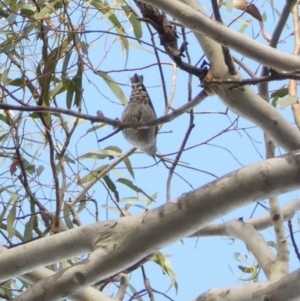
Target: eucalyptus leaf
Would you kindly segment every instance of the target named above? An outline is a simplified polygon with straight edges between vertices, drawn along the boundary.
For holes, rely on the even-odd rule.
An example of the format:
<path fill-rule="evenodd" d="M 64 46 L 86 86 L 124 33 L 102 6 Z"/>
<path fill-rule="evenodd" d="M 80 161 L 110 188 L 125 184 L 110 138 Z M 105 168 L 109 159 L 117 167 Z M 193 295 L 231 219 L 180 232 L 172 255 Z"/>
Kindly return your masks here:
<path fill-rule="evenodd" d="M 116 96 L 122 103 L 123 105 L 127 105 L 128 101 L 124 94 L 122 90 L 116 82 L 107 74 L 103 72 L 99 71 L 97 71 L 97 74 L 100 75 L 109 87 Z"/>

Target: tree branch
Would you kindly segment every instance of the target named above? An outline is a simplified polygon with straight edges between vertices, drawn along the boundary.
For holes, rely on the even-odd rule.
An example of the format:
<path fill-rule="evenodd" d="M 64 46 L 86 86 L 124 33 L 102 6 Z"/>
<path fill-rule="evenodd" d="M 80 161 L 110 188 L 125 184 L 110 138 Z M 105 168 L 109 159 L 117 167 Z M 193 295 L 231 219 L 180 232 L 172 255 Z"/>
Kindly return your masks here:
<path fill-rule="evenodd" d="M 203 237 L 210 236 L 208 237 L 217 236 L 229 236 L 229 232 L 227 230 L 226 223 L 220 224 L 208 225 L 197 231 L 189 237 Z M 270 218 L 270 214 L 267 214 L 260 217 L 252 218 L 244 221 L 244 222 L 252 225 L 257 231 L 261 231 L 266 229 L 272 226 L 272 223 Z M 300 199 L 295 199 L 286 204 L 282 209 L 282 212 L 284 221 L 287 221 L 293 218 L 293 217 L 298 210 L 300 210 Z"/>
<path fill-rule="evenodd" d="M 290 301 L 297 300 L 300 293 L 300 269 L 299 269 L 285 276 L 276 282 L 253 283 L 245 285 L 238 287 L 228 287 L 213 289 L 206 292 L 194 299 L 194 301 L 272 301 Z"/>
<path fill-rule="evenodd" d="M 0 109 L 16 111 L 39 112 L 64 113 L 63 114 L 76 117 L 93 122 L 101 122 L 121 129 L 130 128 L 149 128 L 147 127 L 163 124 L 171 121 L 185 113 L 196 106 L 204 100 L 207 96 L 206 90 L 201 90 L 191 101 L 183 105 L 169 114 L 165 116 L 159 118 L 153 121 L 148 122 L 134 123 L 126 123 L 122 122 L 117 119 L 111 119 L 104 116 L 101 112 L 97 116 L 93 116 L 86 114 L 81 113 L 67 109 L 42 106 L 33 106 L 25 105 L 19 106 L 11 105 L 0 103 Z"/>
<path fill-rule="evenodd" d="M 243 241 L 247 246 L 250 252 L 252 252 L 259 264 L 268 278 L 269 280 L 270 274 L 270 267 L 277 257 L 270 250 L 269 246 L 261 235 L 257 232 L 253 226 L 249 224 L 242 221 L 236 220 L 232 220 L 224 224 L 228 231 L 229 236 L 233 238 L 237 238 Z"/>
<path fill-rule="evenodd" d="M 257 202 L 275 194 L 291 191 L 300 187 L 300 151 L 282 157 L 270 159 L 238 170 L 206 185 L 183 195 L 175 200 L 157 208 L 138 215 L 124 217 L 116 221 L 107 221 L 74 229 L 44 238 L 43 243 L 36 241 L 10 249 L 6 253 L 5 260 L 0 261 L 0 270 L 5 272 L 0 275 L 1 282 L 21 274 L 29 272 L 42 265 L 46 265 L 86 253 L 91 252 L 89 260 L 83 262 L 42 281 L 55 283 L 59 293 L 64 288 L 64 297 L 67 297 L 65 287 L 71 295 L 74 290 L 79 291 L 100 280 L 109 277 L 134 264 L 146 256 L 162 248 L 191 234 L 208 223 L 238 208 L 253 202 Z M 31 292 L 34 288 L 27 291 L 31 301 L 40 300 L 46 301 L 61 298 L 60 294 L 53 296 L 54 292 L 39 291 L 34 298 Z M 57 252 L 58 247 L 62 252 Z"/>
<path fill-rule="evenodd" d="M 179 1 L 169 0 L 142 0 L 140 1 L 156 7 L 171 15 L 181 23 L 195 32 L 206 35 L 207 36 L 223 45 L 233 49 L 238 52 L 266 66 L 268 66 L 274 69 L 290 71 L 300 70 L 300 58 L 292 55 L 287 54 L 258 42 L 217 22 L 209 18 L 201 12 Z M 188 0 L 184 1 L 187 2 L 191 2 Z"/>

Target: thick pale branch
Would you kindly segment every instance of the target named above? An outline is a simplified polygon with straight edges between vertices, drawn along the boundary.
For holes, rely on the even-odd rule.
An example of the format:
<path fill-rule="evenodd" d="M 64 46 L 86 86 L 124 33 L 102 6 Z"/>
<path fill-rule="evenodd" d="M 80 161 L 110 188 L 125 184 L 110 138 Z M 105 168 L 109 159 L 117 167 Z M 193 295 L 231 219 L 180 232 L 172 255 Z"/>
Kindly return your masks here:
<path fill-rule="evenodd" d="M 284 221 L 282 212 L 280 207 L 279 202 L 277 197 L 274 196 L 269 198 L 270 208 L 270 217 L 272 221 L 276 239 L 277 247 L 277 258 L 271 268 L 271 276 L 268 280 L 277 280 L 283 276 L 285 276 L 289 271 L 289 252 L 285 232 L 283 223 Z"/>
<path fill-rule="evenodd" d="M 182 24 L 189 28 L 194 32 L 198 32 L 211 38 L 225 46 L 229 47 L 246 56 L 253 59 L 262 64 L 271 68 L 280 70 L 289 71 L 300 70 L 300 61 L 299 57 L 287 54 L 258 42 L 215 21 L 209 18 L 204 14 L 177 0 L 142 0 L 140 1 L 156 7 L 171 15 Z"/>
<path fill-rule="evenodd" d="M 276 195 L 296 189 L 300 187 L 300 151 L 282 157 L 271 159 L 240 169 L 206 185 L 181 196 L 176 200 L 142 214 L 134 216 L 123 217 L 116 221 L 112 221 L 97 223 L 88 226 L 84 226 L 61 233 L 8 250 L 5 254 L 5 260 L 0 261 L 0 282 L 31 271 L 39 267 L 82 254 L 91 253 L 89 260 L 42 281 L 50 281 L 57 284 L 56 280 L 66 287 L 69 295 L 76 286 L 76 291 L 82 290 L 91 284 L 111 276 L 134 264 L 146 256 L 162 248 L 191 234 L 211 221 L 224 215 L 239 207 Z M 45 294 L 29 300 L 49 300 Z M 63 251 L 57 252 L 58 249 Z"/>
<path fill-rule="evenodd" d="M 300 288 L 300 270 L 297 270 L 283 277 L 278 281 L 274 282 L 256 283 L 249 284 L 239 287 L 229 287 L 213 289 L 204 293 L 192 301 L 284 301 L 295 301 L 299 300 Z"/>
<path fill-rule="evenodd" d="M 300 290 L 300 269 L 299 269 L 283 277 L 277 281 L 270 284 L 266 287 L 258 290 L 253 295 L 254 298 L 260 298 L 260 300 L 281 301 L 295 301 L 299 300 Z"/>
<path fill-rule="evenodd" d="M 116 301 L 116 299 L 111 299 L 113 298 L 108 297 L 98 290 L 95 289 L 91 287 L 89 287 L 82 291 L 77 294 L 70 295 L 68 298 L 73 301 L 89 301 L 93 300 L 102 301 Z M 25 274 L 19 277 L 27 282 L 33 284 L 43 279 L 51 276 L 55 274 L 55 272 L 50 270 L 47 268 L 39 268 L 38 270 Z M 34 289 L 41 291 L 44 289 L 47 290 L 56 290 L 54 289 L 56 288 L 51 285 L 47 287 L 43 286 L 44 287 L 41 286 L 42 282 L 40 282 L 40 283 L 36 285 Z M 2 258 L 5 258 L 5 253 L 3 253 L 9 251 L 4 247 L 0 246 L 0 253 Z"/>
<path fill-rule="evenodd" d="M 265 273 L 268 278 L 270 278 L 270 268 L 273 262 L 275 261 L 276 257 L 270 250 L 269 246 L 261 235 L 257 232 L 253 226 L 242 221 L 237 220 L 233 220 L 223 224 L 226 226 L 229 236 L 233 238 L 237 238 L 243 241 L 247 245 L 247 249 L 252 252 L 254 256 Z"/>
<path fill-rule="evenodd" d="M 259 290 L 263 289 L 263 288 L 267 287 L 267 283 L 253 283 L 251 284 L 250 284 L 238 287 L 227 287 L 212 289 L 202 294 L 193 300 L 194 301 L 265 301 L 262 297 L 258 297 L 254 298 L 253 295 L 255 293 Z"/>
<path fill-rule="evenodd" d="M 224 86 L 219 92 L 219 96 L 227 106 L 240 116 L 241 116 L 251 121 L 259 127 L 273 139 L 283 148 L 288 151 L 295 150 L 300 148 L 300 135 L 298 129 L 287 121 L 274 107 L 265 101 L 247 86 L 241 87 L 231 90 L 228 86 Z"/>
<path fill-rule="evenodd" d="M 210 225 L 205 226 L 200 230 L 194 233 L 189 237 L 195 237 L 216 236 L 225 236 L 229 237 L 230 235 L 228 231 L 225 222 L 224 224 Z M 244 222 L 250 224 L 255 228 L 258 231 L 264 230 L 272 226 L 272 223 L 270 219 L 270 214 L 266 214 L 266 215 L 259 217 L 249 219 Z M 295 214 L 300 208 L 300 199 L 296 199 L 291 201 L 282 208 L 282 212 L 284 220 L 285 221 L 292 219 Z"/>
<path fill-rule="evenodd" d="M 67 298 L 73 301 L 88 301 L 92 300 L 103 301 L 116 301 L 116 299 L 113 299 L 105 295 L 100 291 L 91 287 L 89 287 L 80 292 L 79 293 L 71 295 Z M 35 283 L 43 279 L 51 276 L 55 274 L 56 273 L 46 268 L 41 268 L 36 271 L 23 275 L 20 278 L 31 283 Z M 57 291 L 56 286 L 51 283 L 43 282 L 45 283 L 41 282 L 35 285 L 34 289 L 38 291 L 39 292 L 43 290 L 48 291 Z M 29 293 L 33 295 L 33 292 Z"/>

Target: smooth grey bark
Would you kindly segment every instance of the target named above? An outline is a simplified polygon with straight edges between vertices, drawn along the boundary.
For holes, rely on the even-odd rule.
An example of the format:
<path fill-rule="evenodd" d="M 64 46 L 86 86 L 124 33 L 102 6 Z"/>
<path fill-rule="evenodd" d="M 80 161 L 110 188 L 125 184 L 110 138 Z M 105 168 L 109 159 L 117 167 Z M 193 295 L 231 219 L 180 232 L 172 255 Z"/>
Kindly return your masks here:
<path fill-rule="evenodd" d="M 299 269 L 283 277 L 279 280 L 274 282 L 252 283 L 245 286 L 235 287 L 226 287 L 213 289 L 202 294 L 192 301 L 284 301 L 298 301 L 300 293 L 300 271 Z"/>
<path fill-rule="evenodd" d="M 140 1 L 156 7 L 169 14 L 188 28 L 190 28 L 193 32 L 197 32 L 206 36 L 223 45 L 235 50 L 243 55 L 252 59 L 266 66 L 268 66 L 274 69 L 286 71 L 291 71 L 300 70 L 300 57 L 291 54 L 287 54 L 274 48 L 268 46 L 231 29 L 208 17 L 199 10 L 196 10 L 183 2 L 191 3 L 194 1 L 185 0 L 181 1 L 175 0 L 138 0 Z"/>
<path fill-rule="evenodd" d="M 36 241 L 6 251 L 5 261 L 0 261 L 1 281 L 29 272 L 39 267 L 75 256 L 91 252 L 89 259 L 81 264 L 60 272 L 42 281 L 38 284 L 51 283 L 57 288 L 42 295 L 35 288 L 29 289 L 16 300 L 59 300 L 62 296 L 62 292 L 69 294 L 79 291 L 100 280 L 111 276 L 134 264 L 146 256 L 170 244 L 194 233 L 208 223 L 235 209 L 253 202 L 257 202 L 266 198 L 299 188 L 300 184 L 300 152 L 298 151 L 285 156 L 271 159 L 240 169 L 184 195 L 171 202 L 142 214 L 134 216 L 123 217 L 116 221 L 103 222 L 77 228 L 52 236 L 43 238 L 43 244 Z M 33 256 L 38 249 L 38 256 Z M 67 251 L 63 252 L 57 252 L 58 249 Z"/>
<path fill-rule="evenodd" d="M 227 224 L 226 222 L 222 224 L 218 224 L 208 225 L 204 227 L 198 231 L 189 236 L 191 237 L 204 237 L 221 236 L 232 237 L 227 228 Z M 266 215 L 249 219 L 243 222 L 250 224 L 258 231 L 266 229 L 272 226 L 271 220 L 270 218 L 270 214 L 266 214 Z M 285 222 L 293 218 L 296 212 L 300 210 L 300 199 L 294 199 L 288 203 L 282 208 L 282 213 Z"/>

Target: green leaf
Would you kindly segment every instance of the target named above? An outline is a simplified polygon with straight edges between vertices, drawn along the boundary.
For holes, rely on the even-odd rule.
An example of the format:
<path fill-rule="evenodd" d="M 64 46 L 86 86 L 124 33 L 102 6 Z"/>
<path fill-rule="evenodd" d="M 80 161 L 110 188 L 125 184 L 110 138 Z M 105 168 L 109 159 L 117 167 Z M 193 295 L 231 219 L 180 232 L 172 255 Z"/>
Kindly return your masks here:
<path fill-rule="evenodd" d="M 1 207 L 3 208 L 2 212 L 0 214 L 0 223 L 1 225 L 1 221 L 5 218 L 4 217 L 7 211 L 7 207 L 3 207 L 5 206 Z"/>
<path fill-rule="evenodd" d="M 238 268 L 244 273 L 252 273 L 253 269 L 253 267 L 246 267 L 239 265 L 238 264 Z"/>
<path fill-rule="evenodd" d="M 56 95 L 61 93 L 65 91 L 68 87 L 70 82 L 69 81 L 64 83 L 62 81 L 60 82 L 56 85 L 55 84 L 55 88 L 49 91 L 49 95 L 50 99 L 54 99 L 52 98 L 56 96 Z"/>
<path fill-rule="evenodd" d="M 45 227 L 50 227 L 51 223 L 51 219 L 50 221 L 49 216 L 43 212 L 41 212 L 41 217 L 44 223 Z"/>
<path fill-rule="evenodd" d="M 86 195 L 84 195 L 84 196 L 79 202 L 79 207 L 77 211 L 79 214 L 85 207 L 86 209 L 86 198 L 87 200 Z"/>
<path fill-rule="evenodd" d="M 107 125 L 105 124 L 102 124 L 94 126 L 86 131 L 86 134 L 97 131 L 99 129 Z"/>
<path fill-rule="evenodd" d="M 73 79 L 72 79 L 69 85 L 66 96 L 66 105 L 68 109 L 71 109 L 73 102 L 73 98 L 75 91 L 75 83 Z"/>
<path fill-rule="evenodd" d="M 8 38 L 8 35 L 4 42 L 0 44 L 0 52 L 5 52 L 10 53 L 13 51 L 11 50 L 15 50 L 15 46 L 17 39 L 17 38 L 13 32 L 13 35 Z"/>
<path fill-rule="evenodd" d="M 9 14 L 5 12 L 1 9 L 0 10 L 0 17 L 2 17 L 6 19 L 9 15 Z M 6 30 L 1 30 L 0 29 L 0 35 L 2 32 L 3 31 L 6 33 Z"/>
<path fill-rule="evenodd" d="M 257 280 L 257 278 L 261 269 L 260 269 L 259 265 L 254 265 L 250 267 L 237 266 L 245 273 L 250 273 L 251 275 L 250 277 L 246 278 L 241 278 L 242 281 L 252 281 L 256 282 Z"/>
<path fill-rule="evenodd" d="M 8 78 L 6 74 L 5 76 L 5 73 L 1 74 L 0 72 L 1 81 L 2 80 L 3 82 L 6 81 L 6 84 L 12 86 L 23 87 L 25 83 L 26 85 L 26 86 L 30 91 L 35 99 L 36 98 L 38 97 L 38 93 L 37 91 L 31 82 L 27 82 L 26 84 L 26 81 L 24 77 L 12 79 Z"/>
<path fill-rule="evenodd" d="M 24 240 L 27 241 L 33 238 L 33 229 L 35 221 L 34 218 L 36 216 L 31 216 L 31 217 L 28 222 L 27 221 L 25 225 L 24 236 Z"/>
<path fill-rule="evenodd" d="M 275 96 L 272 101 L 271 104 L 272 106 L 276 108 L 277 104 L 277 102 L 279 98 L 278 96 Z"/>
<path fill-rule="evenodd" d="M 0 136 L 0 142 L 4 142 L 5 141 L 9 138 L 11 138 L 11 134 L 9 133 L 7 133 Z M 2 114 L 1 116 L 0 114 L 0 120 L 1 118 Z M 8 124 L 9 124 L 7 121 L 5 122 Z"/>
<path fill-rule="evenodd" d="M 117 146 L 109 146 L 103 149 L 104 150 L 110 150 L 120 154 L 121 156 L 122 150 Z"/>
<path fill-rule="evenodd" d="M 37 65 L 36 70 L 36 74 L 40 87 L 42 84 L 42 77 L 41 79 L 42 73 L 42 62 L 41 62 Z"/>
<path fill-rule="evenodd" d="M 277 97 L 281 98 L 287 96 L 288 94 L 288 88 L 282 88 L 280 89 L 279 89 L 275 91 L 272 94 L 271 92 L 271 96 L 272 98 L 277 96 Z"/>
<path fill-rule="evenodd" d="M 23 86 L 24 82 L 24 79 L 22 78 L 14 78 L 16 79 L 11 80 L 13 79 L 8 79 L 7 85 L 8 83 L 8 85 L 20 87 Z"/>
<path fill-rule="evenodd" d="M 126 5 L 121 7 L 123 8 L 123 9 L 133 27 L 133 29 L 135 36 L 137 39 L 141 39 L 142 37 L 142 28 L 141 23 L 136 16 L 135 12 L 128 6 Z"/>
<path fill-rule="evenodd" d="M 82 85 L 82 76 L 84 68 L 82 64 L 80 62 L 78 68 L 77 73 L 72 79 L 69 83 L 66 98 L 66 105 L 68 109 L 71 109 L 72 105 L 74 105 L 77 107 L 79 107 L 81 103 L 82 99 L 83 90 Z M 75 93 L 74 103 L 73 104 L 73 99 Z"/>
<path fill-rule="evenodd" d="M 7 217 L 7 230 L 9 237 L 10 238 L 14 237 L 16 233 L 16 231 L 14 227 L 14 225 L 16 217 L 16 205 L 14 204 L 12 204 L 12 207 Z"/>
<path fill-rule="evenodd" d="M 36 171 L 35 166 L 36 165 L 30 164 L 25 167 L 25 168 L 28 173 L 32 175 L 35 174 Z"/>
<path fill-rule="evenodd" d="M 80 63 L 76 76 L 73 78 L 74 84 L 75 96 L 74 100 L 74 104 L 77 108 L 80 106 L 82 99 L 83 90 L 82 85 L 82 76 L 84 68 L 82 63 Z"/>
<path fill-rule="evenodd" d="M 110 21 L 116 30 L 120 35 L 119 38 L 121 42 L 122 47 L 126 50 L 127 58 L 126 56 L 126 61 L 127 63 L 129 44 L 127 39 L 125 36 L 127 35 L 122 25 L 117 18 L 114 13 L 114 11 L 110 6 L 107 1 L 95 0 L 93 0 L 89 3 L 101 12 Z"/>
<path fill-rule="evenodd" d="M 64 202 L 63 212 L 64 216 L 64 219 L 65 223 L 68 228 L 69 229 L 75 228 L 74 227 L 74 225 L 70 217 L 71 215 L 71 211 L 69 205 L 68 206 L 67 202 Z"/>
<path fill-rule="evenodd" d="M 169 289 L 174 285 L 177 294 L 178 288 L 178 283 L 177 283 L 175 274 L 171 263 L 167 258 L 165 255 L 160 252 L 157 253 L 150 259 L 154 262 L 159 265 L 162 269 L 163 273 L 167 273 L 169 276 L 171 280 L 171 285 Z"/>
<path fill-rule="evenodd" d="M 233 5 L 233 1 L 231 0 L 227 0 L 225 3 L 225 4 L 227 11 L 231 12 L 234 6 Z"/>
<path fill-rule="evenodd" d="M 14 34 L 14 31 L 10 30 L 0 30 L 0 34 L 4 34 L 9 35 L 10 34 Z M 0 16 L 1 18 L 1 13 Z"/>
<path fill-rule="evenodd" d="M 72 52 L 71 51 L 67 53 L 64 58 L 62 69 L 62 80 L 66 80 L 65 79 L 68 73 L 67 70 L 70 59 L 72 55 Z"/>
<path fill-rule="evenodd" d="M 115 185 L 112 181 L 108 175 L 105 175 L 103 178 L 103 179 L 105 182 L 107 186 L 114 194 L 117 202 L 119 202 L 119 194 Z"/>
<path fill-rule="evenodd" d="M 64 160 L 69 163 L 74 164 L 76 163 L 76 161 L 67 155 L 64 155 Z"/>
<path fill-rule="evenodd" d="M 144 195 L 152 202 L 156 201 L 140 188 L 133 184 L 132 181 L 129 180 L 124 178 L 120 178 L 116 181 L 125 185 L 133 190 L 138 193 L 142 193 Z"/>
<path fill-rule="evenodd" d="M 36 10 L 37 9 L 31 6 L 20 5 L 20 11 L 21 15 L 22 15 L 26 17 L 31 17 L 35 14 Z M 36 26 L 33 24 L 30 24 L 35 26 L 32 27 L 34 27 Z M 28 32 L 27 33 L 28 35 Z"/>
<path fill-rule="evenodd" d="M 62 232 L 68 230 L 68 228 L 65 223 L 64 220 L 61 219 L 60 222 L 60 231 Z"/>
<path fill-rule="evenodd" d="M 103 175 L 101 176 L 101 172 L 110 165 L 107 164 L 105 165 L 104 165 L 99 168 L 95 171 L 93 171 L 88 174 L 81 179 L 81 183 L 84 184 L 91 181 L 96 179 L 97 180 L 101 179 L 100 178 L 100 176 L 103 177 Z"/>
<path fill-rule="evenodd" d="M 42 233 L 40 229 L 39 228 L 39 224 L 35 209 L 35 203 L 32 199 L 28 200 L 30 201 L 30 211 L 32 214 L 32 222 L 31 220 L 33 229 L 40 237 L 42 234 Z M 25 237 L 24 240 L 26 240 Z"/>
<path fill-rule="evenodd" d="M 62 42 L 62 46 L 57 47 L 50 52 L 47 58 L 47 61 L 39 63 L 37 67 L 37 70 L 38 80 L 41 88 L 43 100 L 43 104 L 49 105 L 50 96 L 51 96 L 49 92 L 50 88 L 50 84 L 53 79 L 53 74 L 55 71 L 56 66 L 63 52 L 67 46 L 67 44 L 63 43 Z M 44 65 L 42 76 L 41 75 L 41 65 Z M 58 1 L 53 1 L 56 2 Z"/>
<path fill-rule="evenodd" d="M 103 19 L 108 19 L 114 15 L 114 10 L 112 9 L 106 9 L 106 13 L 100 18 Z M 114 24 L 114 25 L 119 23 L 119 21 L 115 23 Z"/>
<path fill-rule="evenodd" d="M 56 0 L 49 3 L 49 4 L 40 10 L 41 11 L 37 13 L 34 18 L 35 20 L 39 20 L 44 19 L 44 18 L 49 16 L 52 13 L 56 11 L 55 7 L 54 6 L 62 0 Z"/>
<path fill-rule="evenodd" d="M 107 158 L 112 159 L 115 157 L 119 157 L 121 155 L 121 151 L 118 151 L 110 149 L 103 149 L 105 150 L 101 150 L 93 152 L 88 152 L 83 155 L 79 157 L 78 156 L 78 160 L 87 159 L 94 159 L 98 160 L 99 159 L 103 159 Z"/>
<path fill-rule="evenodd" d="M 106 83 L 115 95 L 122 103 L 122 104 L 127 105 L 128 101 L 123 92 L 117 83 L 108 75 L 103 72 L 99 71 L 97 71 L 97 74 L 101 76 Z"/>
<path fill-rule="evenodd" d="M 124 159 L 124 163 L 128 171 L 132 177 L 134 179 L 135 179 L 134 172 L 132 168 L 131 162 L 129 158 L 128 157 Z"/>
<path fill-rule="evenodd" d="M 240 33 L 244 33 L 244 31 L 248 28 L 251 23 L 251 20 L 248 20 L 244 21 L 240 29 L 239 30 Z"/>
<path fill-rule="evenodd" d="M 4 123 L 9 125 L 11 124 L 11 120 L 5 115 L 0 114 L 0 120 L 4 122 Z M 3 139 L 8 137 L 9 136 L 10 136 L 9 132 L 8 134 L 3 134 L 5 135 L 0 136 L 0 141 L 4 140 Z"/>
<path fill-rule="evenodd" d="M 14 21 L 15 22 L 17 15 L 16 13 L 11 13 L 6 19 L 6 21 L 10 24 L 8 25 L 13 25 Z"/>
<path fill-rule="evenodd" d="M 1 76 L 1 82 L 6 85 L 8 82 L 8 78 L 9 68 L 7 68 L 7 70 L 6 68 Z"/>
<path fill-rule="evenodd" d="M 14 281 L 9 281 L 11 280 L 4 282 L 1 286 L 0 293 L 1 291 L 1 296 L 5 296 L 5 299 L 4 298 L 0 298 L 3 300 L 11 300 L 13 299 L 13 294 L 14 288 L 12 286 L 12 282 Z"/>
<path fill-rule="evenodd" d="M 102 205 L 100 206 L 106 210 L 108 210 L 119 213 L 122 216 L 128 216 L 130 215 L 127 211 L 120 208 L 114 207 L 116 206 L 110 206 Z"/>

